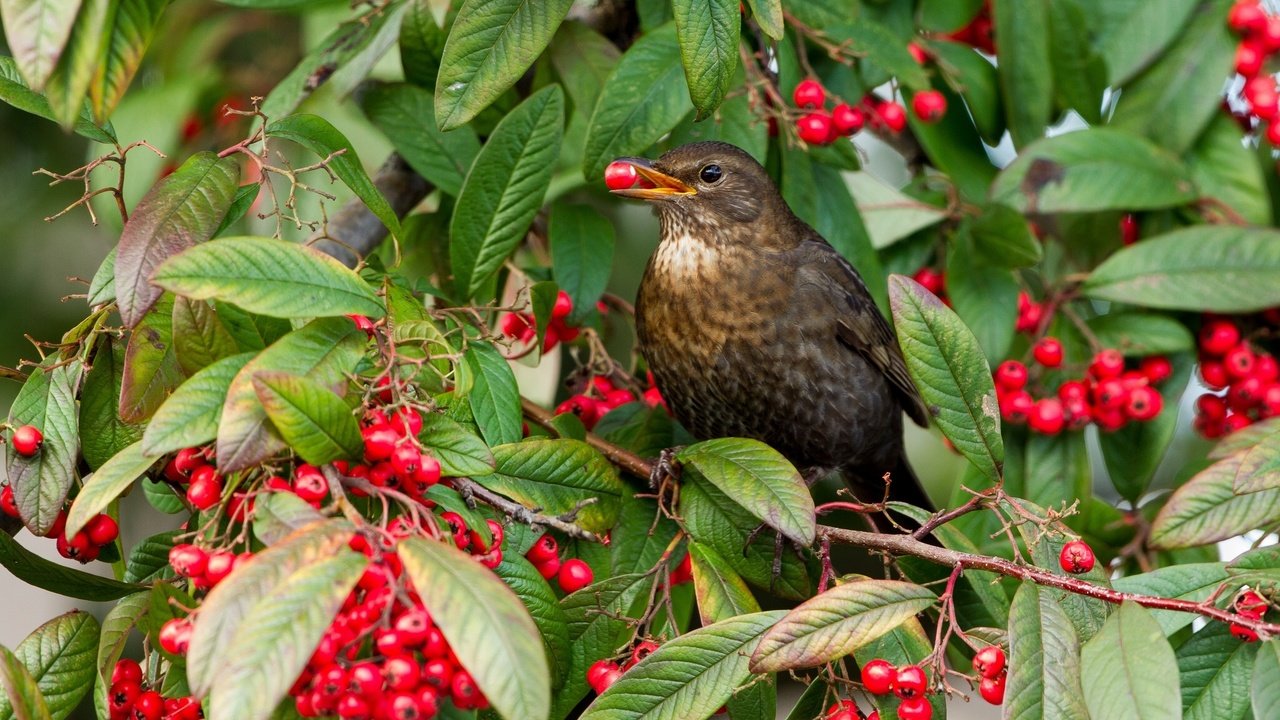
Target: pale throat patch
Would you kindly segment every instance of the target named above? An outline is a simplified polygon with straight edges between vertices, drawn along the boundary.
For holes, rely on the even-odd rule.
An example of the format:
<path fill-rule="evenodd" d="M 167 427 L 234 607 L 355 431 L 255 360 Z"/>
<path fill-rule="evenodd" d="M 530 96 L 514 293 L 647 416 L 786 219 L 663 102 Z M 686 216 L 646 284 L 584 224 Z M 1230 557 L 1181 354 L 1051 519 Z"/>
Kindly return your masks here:
<path fill-rule="evenodd" d="M 655 268 L 664 275 L 679 277 L 690 277 L 697 276 L 717 262 L 719 251 L 714 247 L 693 237 L 687 232 L 680 232 L 669 237 L 659 244 L 654 256 Z"/>

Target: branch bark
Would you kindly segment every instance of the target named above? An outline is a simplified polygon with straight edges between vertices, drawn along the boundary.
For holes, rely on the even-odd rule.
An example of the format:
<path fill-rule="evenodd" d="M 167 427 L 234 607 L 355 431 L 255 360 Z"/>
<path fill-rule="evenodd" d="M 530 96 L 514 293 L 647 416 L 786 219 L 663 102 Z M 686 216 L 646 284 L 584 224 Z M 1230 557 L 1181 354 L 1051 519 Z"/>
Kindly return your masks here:
<path fill-rule="evenodd" d="M 330 216 L 324 230 L 309 239 L 311 246 L 337 259 L 350 267 L 354 267 L 360 259 L 371 253 L 387 236 L 388 230 L 358 198 L 354 198 Z M 374 175 L 371 181 L 388 200 L 397 217 L 404 217 L 433 189 L 432 185 L 413 170 L 398 153 L 392 153 Z"/>

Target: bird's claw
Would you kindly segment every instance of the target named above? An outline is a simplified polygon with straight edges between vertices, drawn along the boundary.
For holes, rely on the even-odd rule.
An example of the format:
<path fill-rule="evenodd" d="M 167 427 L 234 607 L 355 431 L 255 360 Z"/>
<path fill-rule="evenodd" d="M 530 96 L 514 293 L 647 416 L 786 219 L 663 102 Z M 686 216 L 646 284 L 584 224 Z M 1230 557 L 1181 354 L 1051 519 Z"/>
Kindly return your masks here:
<path fill-rule="evenodd" d="M 658 458 L 653 462 L 649 480 L 650 489 L 655 491 L 659 490 L 666 480 L 679 480 L 682 470 L 680 462 L 676 459 L 676 455 L 683 448 L 668 448 L 660 451 Z"/>

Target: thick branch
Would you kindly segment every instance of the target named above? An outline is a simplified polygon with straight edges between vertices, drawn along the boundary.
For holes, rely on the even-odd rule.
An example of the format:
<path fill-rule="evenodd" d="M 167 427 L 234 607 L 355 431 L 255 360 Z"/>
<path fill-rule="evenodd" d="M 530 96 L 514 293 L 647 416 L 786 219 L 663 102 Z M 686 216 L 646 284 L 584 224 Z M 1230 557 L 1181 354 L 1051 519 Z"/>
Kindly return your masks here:
<path fill-rule="evenodd" d="M 573 523 L 568 516 L 577 514 L 581 506 L 565 516 L 552 516 L 538 512 L 490 491 L 471 479 L 458 477 L 450 480 L 454 487 L 465 496 L 474 496 L 512 517 L 522 524 L 544 526 L 558 530 L 572 537 L 583 539 L 592 542 L 601 542 L 599 537 Z"/>
<path fill-rule="evenodd" d="M 908 535 L 874 533 L 819 525 L 818 534 L 834 542 L 887 552 L 896 556 L 914 556 L 945 566 L 988 571 L 1116 604 L 1131 601 L 1148 608 L 1192 613 L 1228 623 L 1235 623 L 1252 629 L 1261 634 L 1272 635 L 1280 634 L 1280 624 L 1269 623 L 1222 609 L 1210 604 L 1162 597 L 1122 592 L 1083 580 L 1059 575 L 1037 567 L 1018 564 L 1002 558 L 959 552 L 927 544 Z"/>
<path fill-rule="evenodd" d="M 350 267 L 354 267 L 358 260 L 371 253 L 387 236 L 388 230 L 358 198 L 353 198 L 329 218 L 324 232 L 313 237 L 313 247 L 334 257 Z M 389 202 L 397 217 L 403 217 L 431 191 L 432 185 L 411 169 L 399 154 L 393 152 L 373 176 L 373 183 Z"/>
<path fill-rule="evenodd" d="M 586 442 L 603 454 L 614 465 L 638 477 L 647 479 L 651 476 L 652 466 L 649 462 L 629 451 L 611 443 L 592 433 L 587 433 Z M 525 416 L 540 426 L 553 432 L 557 431 L 552 422 L 552 413 L 526 398 L 522 398 L 522 409 Z"/>

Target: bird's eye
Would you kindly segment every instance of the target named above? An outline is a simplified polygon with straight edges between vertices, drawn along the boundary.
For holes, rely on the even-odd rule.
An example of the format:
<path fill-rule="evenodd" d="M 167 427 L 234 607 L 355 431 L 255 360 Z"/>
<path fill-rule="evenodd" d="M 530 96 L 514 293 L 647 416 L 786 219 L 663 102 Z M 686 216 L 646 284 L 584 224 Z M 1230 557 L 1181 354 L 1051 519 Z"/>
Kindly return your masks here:
<path fill-rule="evenodd" d="M 723 172 L 720 166 L 715 164 L 708 164 L 701 169 L 700 173 L 700 177 L 703 182 L 711 184 L 717 183 L 723 177 Z"/>

